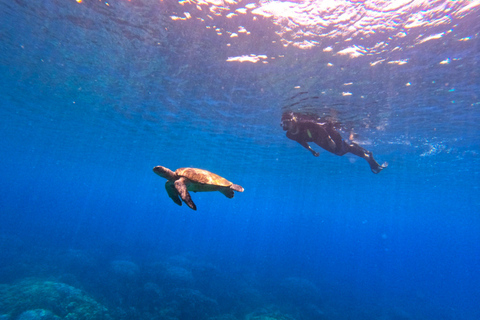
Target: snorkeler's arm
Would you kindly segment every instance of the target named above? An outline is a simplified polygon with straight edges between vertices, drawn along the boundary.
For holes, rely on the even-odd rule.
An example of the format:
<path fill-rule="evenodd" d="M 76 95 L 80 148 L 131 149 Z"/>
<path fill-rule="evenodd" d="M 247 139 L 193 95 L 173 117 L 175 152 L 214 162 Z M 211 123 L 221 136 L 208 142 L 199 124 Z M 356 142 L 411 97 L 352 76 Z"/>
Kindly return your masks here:
<path fill-rule="evenodd" d="M 297 139 L 297 142 L 299 142 L 302 146 L 308 150 L 316 157 L 320 156 L 319 155 L 319 153 L 312 149 L 308 143 L 304 141 L 299 141 Z"/>
<path fill-rule="evenodd" d="M 311 152 L 314 156 L 318 157 L 319 155 L 319 153 L 312 149 L 308 143 L 304 140 L 298 138 L 300 138 L 298 134 L 293 134 L 289 131 L 287 131 L 286 136 L 290 139 L 296 141 L 300 144 L 305 148 Z"/>

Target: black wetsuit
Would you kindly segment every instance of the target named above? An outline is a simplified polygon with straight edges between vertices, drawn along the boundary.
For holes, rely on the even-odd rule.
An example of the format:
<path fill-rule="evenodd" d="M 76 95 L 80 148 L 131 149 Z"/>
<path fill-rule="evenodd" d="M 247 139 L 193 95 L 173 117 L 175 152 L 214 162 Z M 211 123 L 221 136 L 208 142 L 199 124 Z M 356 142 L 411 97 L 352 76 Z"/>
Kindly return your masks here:
<path fill-rule="evenodd" d="M 296 113 L 285 113 L 282 117 L 282 123 L 283 129 L 287 131 L 286 135 L 290 139 L 298 142 L 315 156 L 319 156 L 319 153 L 312 149 L 308 143 L 313 142 L 324 149 L 339 156 L 342 156 L 347 153 L 351 153 L 364 159 L 369 163 L 372 172 L 379 173 L 386 165 L 379 165 L 375 160 L 371 152 L 354 143 L 348 143 L 342 138 L 340 134 L 335 128 L 335 123 L 330 121 L 320 122 L 319 118 Z"/>

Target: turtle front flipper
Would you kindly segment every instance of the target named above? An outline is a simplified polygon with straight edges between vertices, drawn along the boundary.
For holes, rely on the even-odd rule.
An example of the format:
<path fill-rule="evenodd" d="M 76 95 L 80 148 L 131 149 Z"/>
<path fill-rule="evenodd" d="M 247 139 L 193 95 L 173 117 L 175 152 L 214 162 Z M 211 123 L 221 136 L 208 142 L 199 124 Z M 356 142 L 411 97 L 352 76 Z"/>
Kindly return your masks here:
<path fill-rule="evenodd" d="M 182 177 L 174 182 L 175 189 L 177 190 L 179 194 L 182 199 L 191 209 L 196 210 L 196 206 L 192 200 L 190 195 L 187 189 L 186 182 L 188 181 L 187 179 Z"/>
<path fill-rule="evenodd" d="M 179 192 L 177 190 L 174 185 L 174 182 L 170 180 L 168 180 L 165 185 L 165 188 L 167 192 L 169 197 L 178 205 L 181 206 L 182 204 L 182 202 L 179 196 Z"/>
<path fill-rule="evenodd" d="M 234 191 L 228 187 L 224 187 L 219 190 L 222 194 L 223 194 L 228 198 L 233 198 L 234 196 Z"/>

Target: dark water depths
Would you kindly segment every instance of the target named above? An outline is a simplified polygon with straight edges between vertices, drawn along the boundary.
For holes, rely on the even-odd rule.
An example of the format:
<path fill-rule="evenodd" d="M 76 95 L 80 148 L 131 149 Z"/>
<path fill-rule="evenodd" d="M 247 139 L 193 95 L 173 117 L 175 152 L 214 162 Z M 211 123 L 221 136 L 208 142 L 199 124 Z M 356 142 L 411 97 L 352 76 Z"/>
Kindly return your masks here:
<path fill-rule="evenodd" d="M 478 1 L 432 1 L 425 3 L 402 1 L 221 2 L 129 1 L 0 1 L 0 165 L 0 319 L 480 319 L 480 277 L 479 159 L 480 147 L 480 30 Z M 351 130 L 360 144 L 372 151 L 379 162 L 388 161 L 389 167 L 377 175 L 371 173 L 366 162 L 348 154 L 340 158 L 325 151 L 317 158 L 286 137 L 278 123 L 285 109 L 333 116 L 343 124 L 346 138 Z M 229 200 L 218 192 L 193 194 L 198 211 L 175 205 L 164 191 L 164 180 L 151 171 L 158 164 L 174 169 L 188 166 L 208 169 L 246 188 Z"/>

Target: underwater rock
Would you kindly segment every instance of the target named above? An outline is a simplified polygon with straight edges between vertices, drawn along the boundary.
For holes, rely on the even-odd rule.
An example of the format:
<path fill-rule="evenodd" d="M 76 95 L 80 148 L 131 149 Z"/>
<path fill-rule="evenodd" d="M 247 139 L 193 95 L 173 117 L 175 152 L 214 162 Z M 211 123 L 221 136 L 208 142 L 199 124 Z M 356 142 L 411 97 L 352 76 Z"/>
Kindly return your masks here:
<path fill-rule="evenodd" d="M 134 263 L 130 261 L 126 260 L 115 260 L 110 263 L 110 265 L 112 270 L 115 275 L 128 278 L 132 278 L 138 275 L 140 268 Z"/>
<path fill-rule="evenodd" d="M 197 284 L 203 287 L 215 287 L 215 284 L 218 283 L 218 279 L 225 276 L 222 271 L 211 263 L 199 262 L 195 262 L 197 263 L 192 264 L 192 269 L 191 267 L 193 277 L 196 283 Z"/>
<path fill-rule="evenodd" d="M 208 320 L 237 320 L 239 319 L 230 314 L 224 314 L 222 315 L 216 316 L 208 318 Z"/>
<path fill-rule="evenodd" d="M 296 319 L 288 315 L 283 314 L 279 312 L 271 312 L 264 310 L 257 310 L 245 316 L 245 320 L 294 320 Z"/>
<path fill-rule="evenodd" d="M 248 320 L 295 320 L 295 318 L 290 317 L 282 315 L 276 314 L 265 314 L 263 315 L 258 315 L 250 317 L 247 316 L 245 319 Z"/>
<path fill-rule="evenodd" d="M 250 310 L 264 306 L 270 296 L 261 292 L 255 287 L 256 283 L 244 278 L 243 276 L 239 277 L 235 274 L 224 272 L 216 267 L 204 265 L 205 266 L 193 270 L 195 281 L 195 288 L 199 290 L 204 294 L 216 300 L 220 307 L 220 311 L 225 313 L 237 315 L 245 310 Z"/>
<path fill-rule="evenodd" d="M 200 320 L 207 319 L 218 314 L 219 307 L 217 301 L 213 299 L 206 296 L 198 290 L 188 289 L 175 289 L 172 296 L 173 300 L 173 305 L 175 305 L 175 309 L 179 312 L 179 319 L 191 319 Z"/>
<path fill-rule="evenodd" d="M 51 311 L 42 309 L 36 309 L 34 310 L 29 310 L 22 313 L 20 315 L 17 319 L 18 320 L 61 320 L 61 318 L 53 314 Z"/>
<path fill-rule="evenodd" d="M 190 285 L 194 282 L 194 278 L 192 272 L 182 267 L 174 266 L 167 266 L 165 270 L 165 279 L 169 281 L 167 282 L 173 283 L 177 285 L 182 285 L 186 286 Z"/>
<path fill-rule="evenodd" d="M 169 265 L 179 266 L 187 269 L 191 268 L 191 267 L 193 263 L 190 258 L 184 255 L 175 255 L 167 258 L 166 261 Z"/>
<path fill-rule="evenodd" d="M 312 303 L 317 304 L 321 303 L 320 291 L 315 284 L 306 279 L 297 277 L 288 277 L 283 280 L 280 284 L 281 290 L 279 296 L 280 299 L 284 299 L 295 304 L 308 304 Z"/>
<path fill-rule="evenodd" d="M 164 290 L 154 283 L 148 282 L 143 285 L 143 289 L 138 291 L 136 295 L 138 299 L 136 304 L 137 308 L 151 312 L 156 312 L 164 304 L 165 296 Z"/>
<path fill-rule="evenodd" d="M 189 270 L 183 267 L 160 262 L 158 263 L 154 263 L 148 266 L 146 273 L 151 282 L 159 283 L 161 286 L 174 287 L 190 287 L 195 283 L 194 278 L 191 270 Z"/>
<path fill-rule="evenodd" d="M 57 316 L 61 317 L 65 320 L 107 320 L 111 319 L 107 309 L 81 290 L 63 283 L 59 283 L 50 281 L 25 280 L 21 282 L 13 285 L 0 285 L 0 313 L 8 314 L 13 318 L 21 315 L 26 311 L 38 309 L 48 310 Z"/>
<path fill-rule="evenodd" d="M 163 297 L 164 295 L 164 293 L 162 289 L 156 284 L 151 282 L 146 282 L 143 287 L 143 291 L 150 296 Z"/>
<path fill-rule="evenodd" d="M 108 297 L 110 303 L 128 308 L 134 308 L 142 301 L 138 298 L 142 290 L 140 269 L 137 264 L 128 260 L 115 260 L 110 262 L 110 267 L 105 270 L 106 271 L 103 275 L 104 280 L 99 285 L 102 291 L 102 295 Z"/>

